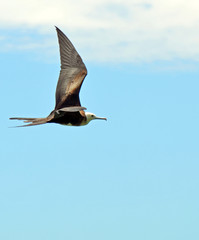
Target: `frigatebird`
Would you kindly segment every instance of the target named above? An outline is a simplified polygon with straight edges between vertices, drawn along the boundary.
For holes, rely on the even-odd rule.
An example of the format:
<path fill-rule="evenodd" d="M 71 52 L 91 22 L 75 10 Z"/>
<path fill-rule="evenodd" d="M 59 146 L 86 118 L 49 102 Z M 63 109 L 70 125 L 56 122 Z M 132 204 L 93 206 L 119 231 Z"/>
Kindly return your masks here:
<path fill-rule="evenodd" d="M 82 59 L 71 42 L 63 32 L 57 27 L 55 27 L 57 32 L 58 39 L 60 52 L 61 68 L 56 90 L 56 102 L 54 110 L 45 118 L 30 118 L 14 117 L 9 119 L 14 120 L 24 120 L 24 122 L 29 124 L 19 126 L 21 127 L 38 125 L 48 123 L 56 123 L 64 125 L 75 126 L 82 126 L 88 124 L 91 120 L 98 119 L 106 120 L 106 118 L 102 118 L 98 117 L 93 113 L 85 112 L 86 108 L 81 106 L 79 95 L 80 89 L 85 78 L 87 74 L 87 70 L 85 65 Z"/>

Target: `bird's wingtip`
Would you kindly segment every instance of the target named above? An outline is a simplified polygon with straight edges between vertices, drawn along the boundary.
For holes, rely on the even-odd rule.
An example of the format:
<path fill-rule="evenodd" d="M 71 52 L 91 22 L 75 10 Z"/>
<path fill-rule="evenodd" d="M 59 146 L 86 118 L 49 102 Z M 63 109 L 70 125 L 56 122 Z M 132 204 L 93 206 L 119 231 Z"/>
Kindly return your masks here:
<path fill-rule="evenodd" d="M 57 31 L 61 31 L 55 24 L 54 26 L 56 30 Z"/>

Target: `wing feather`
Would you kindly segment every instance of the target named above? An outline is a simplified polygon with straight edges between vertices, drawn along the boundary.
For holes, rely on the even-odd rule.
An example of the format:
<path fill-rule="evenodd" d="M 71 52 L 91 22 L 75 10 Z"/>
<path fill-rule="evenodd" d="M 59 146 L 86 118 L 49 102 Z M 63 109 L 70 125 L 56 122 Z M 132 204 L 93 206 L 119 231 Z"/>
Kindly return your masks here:
<path fill-rule="evenodd" d="M 56 27 L 58 37 L 60 53 L 61 67 L 59 78 L 57 85 L 56 92 L 56 104 L 55 108 L 56 110 L 64 107 L 75 106 L 81 106 L 79 98 L 79 92 L 84 79 L 87 74 L 87 69 L 80 56 L 76 50 L 73 45 L 63 32 L 58 28 Z"/>

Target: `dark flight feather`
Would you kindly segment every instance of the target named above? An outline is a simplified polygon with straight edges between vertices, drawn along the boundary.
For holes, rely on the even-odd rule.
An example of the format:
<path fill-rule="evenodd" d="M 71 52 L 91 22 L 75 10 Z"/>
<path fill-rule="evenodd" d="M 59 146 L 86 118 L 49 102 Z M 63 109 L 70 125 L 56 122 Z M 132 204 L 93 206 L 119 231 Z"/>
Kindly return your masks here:
<path fill-rule="evenodd" d="M 58 38 L 60 51 L 61 69 L 59 78 L 56 90 L 56 101 L 55 110 L 57 110 L 61 108 L 73 106 L 81 106 L 81 104 L 79 98 L 79 92 L 84 79 L 87 74 L 87 69 L 80 56 L 73 45 L 63 32 L 58 28 L 56 27 Z"/>

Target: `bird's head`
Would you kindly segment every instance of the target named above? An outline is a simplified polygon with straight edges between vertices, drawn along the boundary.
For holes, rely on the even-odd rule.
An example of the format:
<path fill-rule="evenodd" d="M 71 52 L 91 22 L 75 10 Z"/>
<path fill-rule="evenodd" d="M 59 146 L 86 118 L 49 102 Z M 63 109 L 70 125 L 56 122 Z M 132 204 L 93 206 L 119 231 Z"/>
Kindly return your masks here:
<path fill-rule="evenodd" d="M 85 112 L 86 118 L 86 124 L 87 124 L 92 120 L 98 119 L 101 120 L 108 120 L 105 118 L 98 117 L 94 114 L 89 112 Z"/>

